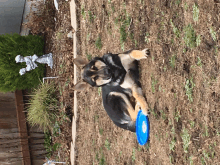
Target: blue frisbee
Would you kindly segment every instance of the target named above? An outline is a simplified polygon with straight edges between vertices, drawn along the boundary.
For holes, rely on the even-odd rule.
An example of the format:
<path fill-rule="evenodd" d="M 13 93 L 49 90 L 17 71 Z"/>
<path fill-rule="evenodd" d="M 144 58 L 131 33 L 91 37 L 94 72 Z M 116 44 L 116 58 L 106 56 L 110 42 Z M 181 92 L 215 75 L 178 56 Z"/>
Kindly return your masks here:
<path fill-rule="evenodd" d="M 143 114 L 142 110 L 141 109 L 138 113 L 136 121 L 136 133 L 138 142 L 140 145 L 144 145 L 148 140 L 149 139 L 149 135 L 150 127 L 148 117 Z"/>

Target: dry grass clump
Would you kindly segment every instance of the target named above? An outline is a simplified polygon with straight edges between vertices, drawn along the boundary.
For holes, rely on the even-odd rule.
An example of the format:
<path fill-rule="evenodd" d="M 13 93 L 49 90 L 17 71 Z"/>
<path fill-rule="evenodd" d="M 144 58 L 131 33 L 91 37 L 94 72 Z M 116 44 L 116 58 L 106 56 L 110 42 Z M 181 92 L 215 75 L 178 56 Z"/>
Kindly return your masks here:
<path fill-rule="evenodd" d="M 29 123 L 33 126 L 39 126 L 39 128 L 45 131 L 53 129 L 55 120 L 56 119 L 56 115 L 58 108 L 58 102 L 56 94 L 56 89 L 54 84 L 52 82 L 51 84 L 47 83 L 42 83 L 38 88 L 34 89 L 33 94 L 29 96 L 31 96 L 31 98 L 28 104 L 27 113 L 27 119 Z"/>

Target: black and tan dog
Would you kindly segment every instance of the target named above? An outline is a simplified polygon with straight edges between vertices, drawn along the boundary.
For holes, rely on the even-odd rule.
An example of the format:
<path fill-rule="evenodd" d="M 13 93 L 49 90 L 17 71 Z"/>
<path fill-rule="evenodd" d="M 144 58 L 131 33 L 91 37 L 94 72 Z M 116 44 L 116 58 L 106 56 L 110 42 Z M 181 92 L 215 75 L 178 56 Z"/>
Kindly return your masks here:
<path fill-rule="evenodd" d="M 139 80 L 139 76 L 138 61 L 136 60 L 144 59 L 148 56 L 149 52 L 148 48 L 141 51 L 137 50 L 131 50 L 127 52 L 119 54 L 106 54 L 101 58 L 97 57 L 89 62 L 85 59 L 79 58 L 74 59 L 74 63 L 78 66 L 83 66 L 82 71 L 82 81 L 78 82 L 74 87 L 74 90 L 83 91 L 88 85 L 88 84 L 94 87 L 102 86 L 102 96 L 104 108 L 111 119 L 116 125 L 122 128 L 135 132 L 135 123 L 138 111 L 141 107 L 143 113 L 147 115 L 148 111 L 148 106 L 143 96 L 141 86 Z M 132 102 L 133 99 L 136 102 Z"/>

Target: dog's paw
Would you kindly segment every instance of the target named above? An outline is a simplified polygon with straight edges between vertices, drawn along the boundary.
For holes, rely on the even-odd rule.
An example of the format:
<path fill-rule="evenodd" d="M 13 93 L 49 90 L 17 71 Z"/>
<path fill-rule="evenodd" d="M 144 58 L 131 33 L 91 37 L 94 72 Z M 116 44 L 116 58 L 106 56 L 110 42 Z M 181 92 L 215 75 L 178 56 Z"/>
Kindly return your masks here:
<path fill-rule="evenodd" d="M 150 50 L 147 48 L 146 48 L 142 50 L 143 54 L 144 54 L 145 58 L 149 56 L 150 54 Z"/>
<path fill-rule="evenodd" d="M 142 110 L 142 112 L 146 117 L 148 115 L 148 111 L 146 107 L 141 107 L 140 103 L 138 101 L 135 106 L 135 110 L 138 112 L 140 110 Z"/>
<path fill-rule="evenodd" d="M 148 116 L 148 110 L 142 110 L 142 113 L 146 116 Z"/>
<path fill-rule="evenodd" d="M 135 106 L 135 111 L 137 111 L 141 110 L 141 106 L 139 102 L 137 102 Z"/>

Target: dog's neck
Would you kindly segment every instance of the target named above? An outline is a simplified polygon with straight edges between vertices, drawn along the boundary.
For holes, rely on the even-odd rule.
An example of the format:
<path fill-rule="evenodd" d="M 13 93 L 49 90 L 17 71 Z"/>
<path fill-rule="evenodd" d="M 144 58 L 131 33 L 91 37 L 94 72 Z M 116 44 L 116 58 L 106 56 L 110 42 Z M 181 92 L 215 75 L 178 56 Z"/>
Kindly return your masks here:
<path fill-rule="evenodd" d="M 108 83 L 110 84 L 113 85 L 119 85 L 123 83 L 125 75 L 126 75 L 126 71 L 123 66 L 121 62 L 119 57 L 117 55 L 111 54 L 107 54 L 103 56 L 103 61 L 104 59 L 105 64 L 109 66 L 112 72 L 112 81 Z"/>

